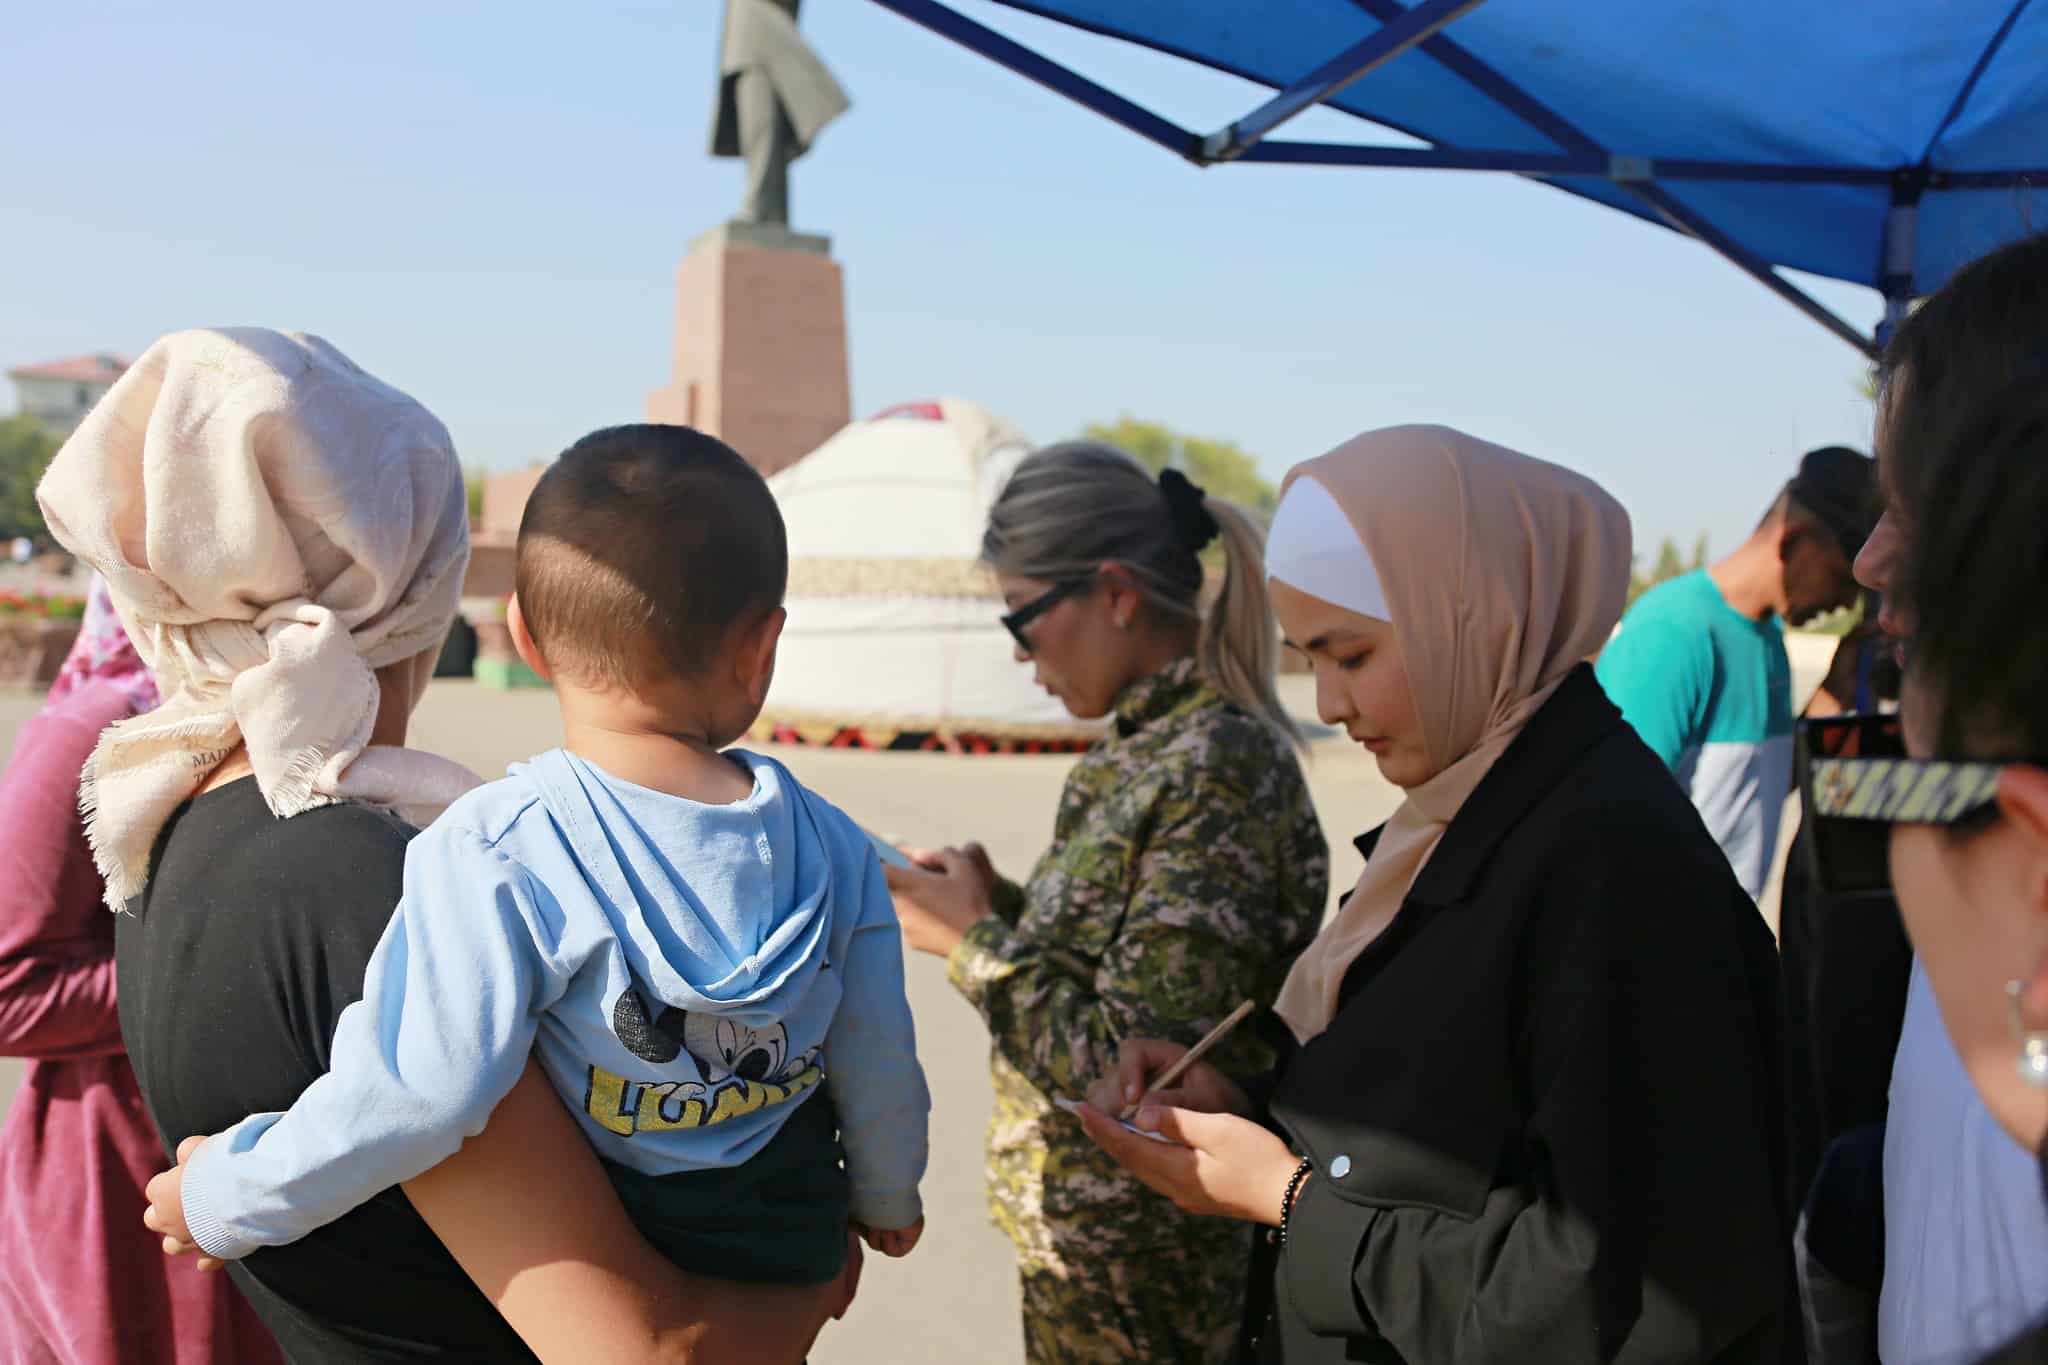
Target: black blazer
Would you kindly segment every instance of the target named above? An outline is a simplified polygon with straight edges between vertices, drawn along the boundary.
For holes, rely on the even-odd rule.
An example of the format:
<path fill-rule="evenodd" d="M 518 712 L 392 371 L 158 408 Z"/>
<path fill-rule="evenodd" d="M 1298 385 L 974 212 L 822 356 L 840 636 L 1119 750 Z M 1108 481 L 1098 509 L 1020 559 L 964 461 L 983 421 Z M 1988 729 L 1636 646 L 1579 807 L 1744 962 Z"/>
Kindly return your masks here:
<path fill-rule="evenodd" d="M 1260 1239 L 1245 1348 L 1258 1361 L 1450 1363 L 1779 1361 L 1795 1327 L 1786 1209 L 1775 949 L 1768 929 L 1683 792 L 1581 666 L 1531 721 L 1456 817 L 1389 928 L 1350 968 L 1332 1027 L 1287 1058 L 1271 1080 L 1270 1118 L 1315 1169 L 1296 1201 L 1284 1249 Z"/>

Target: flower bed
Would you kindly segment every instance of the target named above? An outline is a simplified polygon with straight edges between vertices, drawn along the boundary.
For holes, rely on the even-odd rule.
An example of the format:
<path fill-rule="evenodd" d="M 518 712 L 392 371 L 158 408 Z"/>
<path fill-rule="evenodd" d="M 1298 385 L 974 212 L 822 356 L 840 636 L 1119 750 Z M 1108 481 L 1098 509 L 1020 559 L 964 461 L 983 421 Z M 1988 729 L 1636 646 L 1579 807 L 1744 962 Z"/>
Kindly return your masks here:
<path fill-rule="evenodd" d="M 82 619 L 86 604 L 84 598 L 71 596 L 57 596 L 0 591 L 0 619 L 21 618 L 66 620 L 76 622 Z"/>
<path fill-rule="evenodd" d="M 38 690 L 47 687 L 54 679 L 79 630 L 84 608 L 83 598 L 32 596 L 0 592 L 0 690 Z"/>

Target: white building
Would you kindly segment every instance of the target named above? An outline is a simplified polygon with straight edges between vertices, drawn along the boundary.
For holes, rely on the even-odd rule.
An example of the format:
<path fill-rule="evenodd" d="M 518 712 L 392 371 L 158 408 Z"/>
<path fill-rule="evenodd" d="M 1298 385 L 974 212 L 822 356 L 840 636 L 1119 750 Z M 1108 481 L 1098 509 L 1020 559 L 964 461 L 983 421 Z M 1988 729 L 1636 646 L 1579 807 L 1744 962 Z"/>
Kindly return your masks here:
<path fill-rule="evenodd" d="M 37 417 L 56 437 L 63 438 L 71 432 L 128 367 L 129 362 L 113 355 L 97 354 L 11 369 L 7 373 L 15 388 L 19 410 Z"/>

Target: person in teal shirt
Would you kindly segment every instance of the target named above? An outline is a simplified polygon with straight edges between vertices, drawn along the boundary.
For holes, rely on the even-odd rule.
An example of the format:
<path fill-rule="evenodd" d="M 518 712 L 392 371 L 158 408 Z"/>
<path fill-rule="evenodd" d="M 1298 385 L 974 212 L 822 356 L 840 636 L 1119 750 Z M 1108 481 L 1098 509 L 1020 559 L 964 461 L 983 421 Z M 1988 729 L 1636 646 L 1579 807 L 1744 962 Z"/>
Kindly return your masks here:
<path fill-rule="evenodd" d="M 1596 664 L 1598 679 L 1629 722 L 1684 786 L 1748 892 L 1761 898 L 1773 867 L 1782 807 L 1791 788 L 1794 709 L 1784 631 L 1858 600 L 1851 564 L 1878 518 L 1880 501 L 1874 460 L 1842 446 L 1809 451 L 1752 536 L 1716 564 L 1652 588 L 1632 606 Z"/>

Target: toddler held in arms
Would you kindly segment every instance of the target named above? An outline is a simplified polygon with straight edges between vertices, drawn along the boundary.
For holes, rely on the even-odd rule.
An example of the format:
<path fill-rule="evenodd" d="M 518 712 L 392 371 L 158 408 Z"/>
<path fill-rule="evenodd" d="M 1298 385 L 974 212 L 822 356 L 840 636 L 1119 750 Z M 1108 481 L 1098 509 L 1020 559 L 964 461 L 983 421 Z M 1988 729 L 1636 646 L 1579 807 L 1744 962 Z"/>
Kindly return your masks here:
<path fill-rule="evenodd" d="M 441 1162 L 481 1129 L 533 1054 L 577 1118 L 647 1239 L 684 1270 L 734 1280 L 818 1284 L 841 1270 L 849 1219 L 876 1250 L 902 1257 L 919 1239 L 929 1100 L 904 989 L 900 932 L 877 858 L 863 830 L 772 760 L 725 747 L 744 735 L 764 705 L 782 627 L 788 551 L 781 516 L 762 478 L 727 446 L 689 428 L 643 425 L 604 429 L 574 444 L 542 477 L 523 515 L 509 625 L 521 658 L 556 686 L 566 743 L 465 796 L 408 846 L 401 904 L 369 963 L 363 997 L 339 1017 L 328 1070 L 284 1113 L 259 1114 L 179 1151 L 179 1165 L 150 1182 L 148 1221 L 172 1249 L 228 1259 L 294 1240 Z"/>

